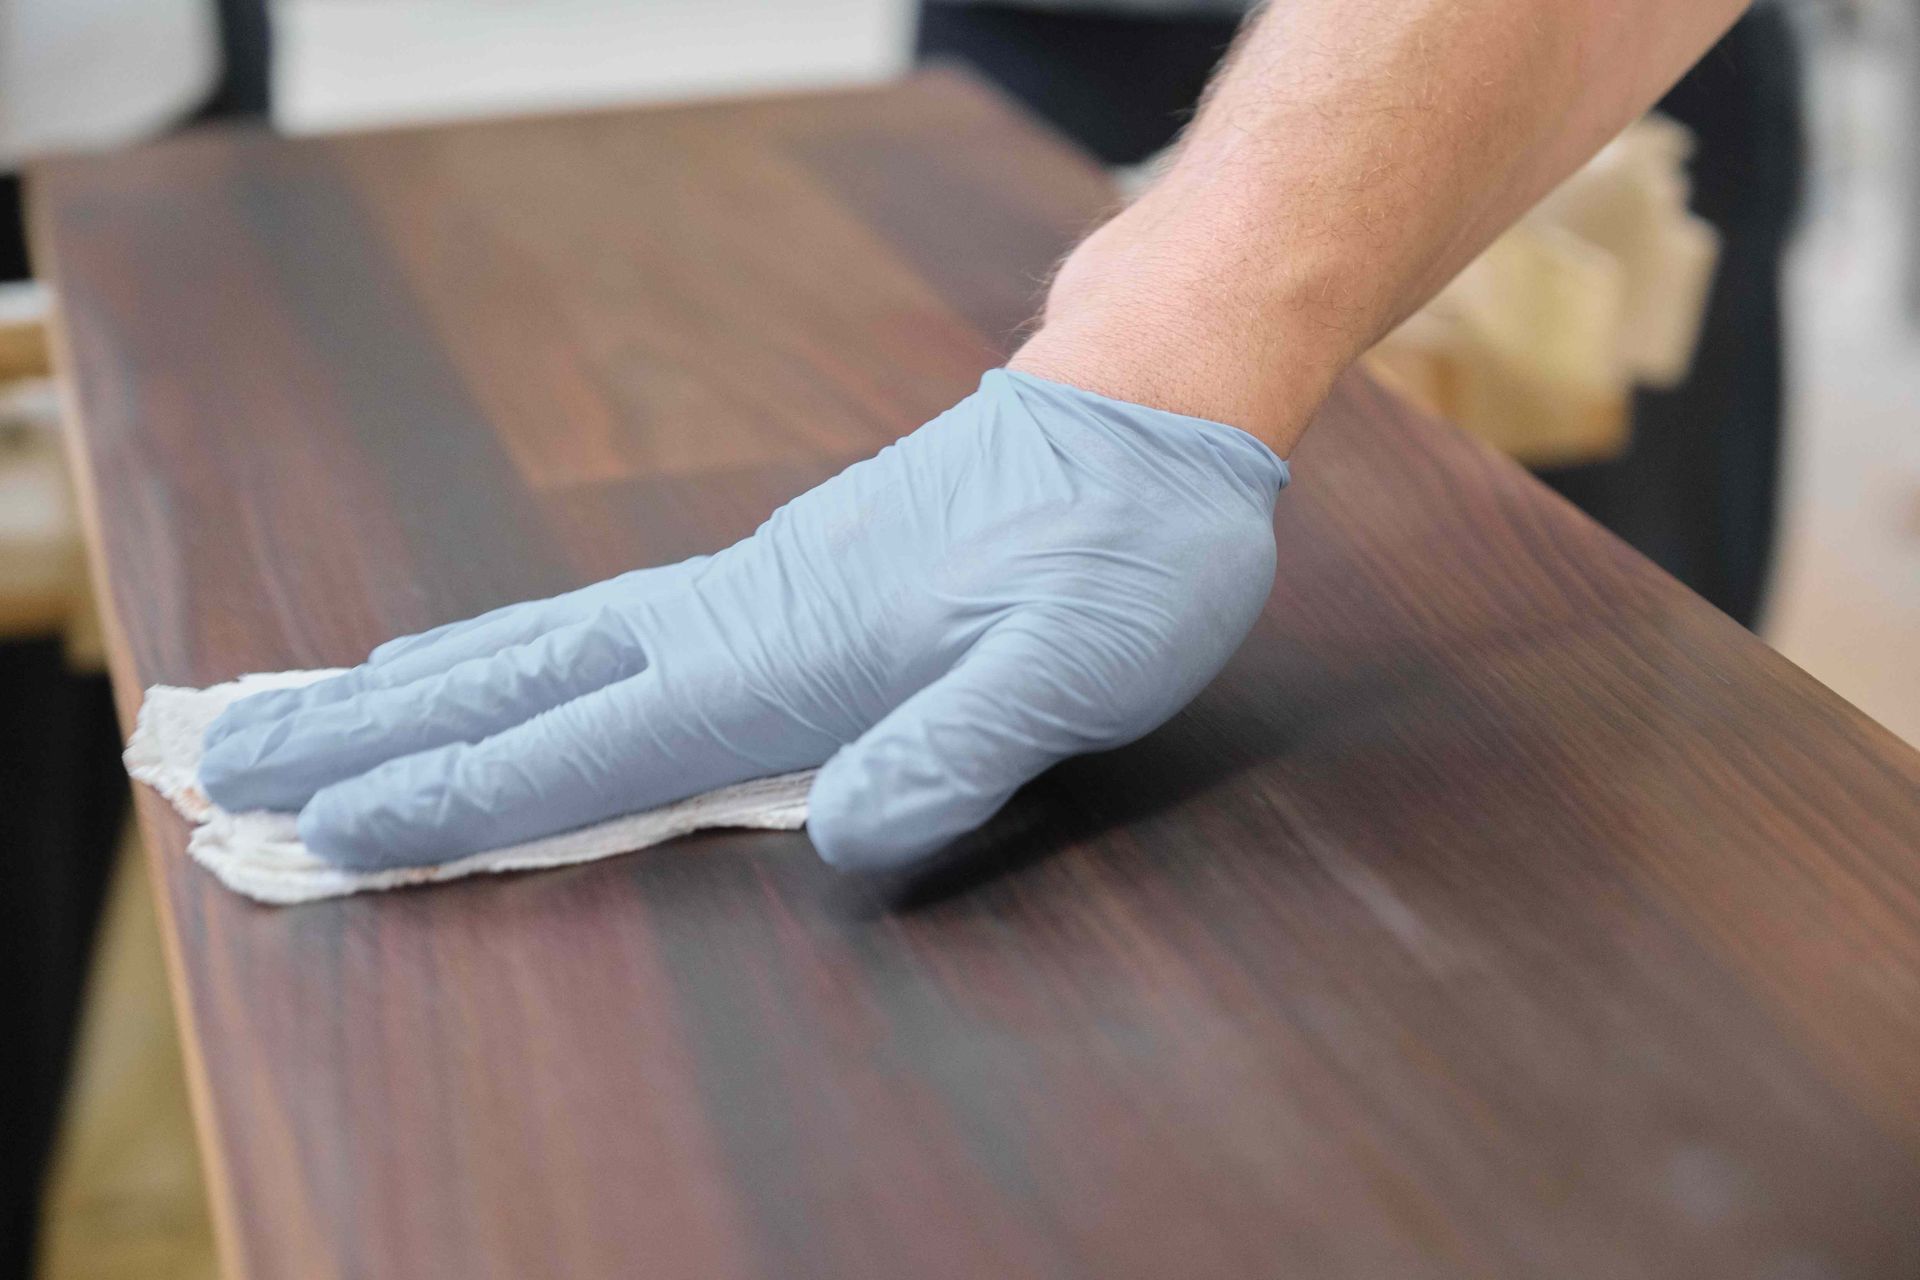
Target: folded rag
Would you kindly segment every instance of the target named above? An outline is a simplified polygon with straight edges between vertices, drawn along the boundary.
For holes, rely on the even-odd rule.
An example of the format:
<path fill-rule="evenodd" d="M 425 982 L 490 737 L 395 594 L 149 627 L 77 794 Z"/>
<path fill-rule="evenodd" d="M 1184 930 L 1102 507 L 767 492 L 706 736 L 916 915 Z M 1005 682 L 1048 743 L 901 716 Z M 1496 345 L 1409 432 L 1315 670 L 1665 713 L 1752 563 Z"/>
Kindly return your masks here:
<path fill-rule="evenodd" d="M 283 904 L 447 880 L 478 873 L 553 867 L 592 860 L 653 845 L 694 831 L 718 827 L 793 830 L 805 825 L 812 770 L 745 782 L 583 828 L 430 865 L 359 873 L 336 867 L 311 854 L 299 840 L 294 814 L 264 811 L 229 813 L 212 804 L 198 785 L 198 772 L 206 727 L 231 701 L 265 689 L 297 686 L 338 673 L 329 669 L 252 674 L 201 690 L 160 685 L 148 689 L 124 757 L 130 776 L 153 787 L 195 826 L 187 852 L 230 889 L 261 902 Z"/>

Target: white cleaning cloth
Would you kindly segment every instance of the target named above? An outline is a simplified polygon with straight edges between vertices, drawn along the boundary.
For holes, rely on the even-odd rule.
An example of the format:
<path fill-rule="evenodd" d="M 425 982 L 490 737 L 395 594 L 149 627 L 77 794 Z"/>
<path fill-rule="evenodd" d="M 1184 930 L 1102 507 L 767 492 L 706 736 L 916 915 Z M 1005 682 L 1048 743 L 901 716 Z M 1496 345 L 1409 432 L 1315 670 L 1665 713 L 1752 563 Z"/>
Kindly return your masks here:
<path fill-rule="evenodd" d="M 231 889 L 262 902 L 284 904 L 453 879 L 477 873 L 553 867 L 587 861 L 649 846 L 702 829 L 722 827 L 792 830 L 804 826 L 812 771 L 749 781 L 587 827 L 433 865 L 368 872 L 340 869 L 309 853 L 299 839 L 293 814 L 260 811 L 231 814 L 212 804 L 197 783 L 205 730 L 226 706 L 240 697 L 267 689 L 305 684 L 338 673 L 330 669 L 251 674 L 204 690 L 157 685 L 147 691 L 124 757 L 130 776 L 153 787 L 195 826 L 187 852 Z"/>

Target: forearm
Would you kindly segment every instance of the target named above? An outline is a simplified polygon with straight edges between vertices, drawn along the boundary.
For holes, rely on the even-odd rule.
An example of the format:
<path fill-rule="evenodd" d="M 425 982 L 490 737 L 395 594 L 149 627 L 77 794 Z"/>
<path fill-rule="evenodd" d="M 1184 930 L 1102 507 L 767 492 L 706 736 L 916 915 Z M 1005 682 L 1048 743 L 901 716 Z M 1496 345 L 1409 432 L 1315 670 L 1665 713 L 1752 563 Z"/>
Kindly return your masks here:
<path fill-rule="evenodd" d="M 1452 277 L 1496 235 L 1660 96 L 1739 14 L 1747 0 L 1277 0 L 1244 34 L 1164 177 L 1069 256 L 1050 291 L 1041 328 L 1012 361 L 1017 368 L 1116 397 L 1243 426 L 1286 454 L 1342 369 Z"/>

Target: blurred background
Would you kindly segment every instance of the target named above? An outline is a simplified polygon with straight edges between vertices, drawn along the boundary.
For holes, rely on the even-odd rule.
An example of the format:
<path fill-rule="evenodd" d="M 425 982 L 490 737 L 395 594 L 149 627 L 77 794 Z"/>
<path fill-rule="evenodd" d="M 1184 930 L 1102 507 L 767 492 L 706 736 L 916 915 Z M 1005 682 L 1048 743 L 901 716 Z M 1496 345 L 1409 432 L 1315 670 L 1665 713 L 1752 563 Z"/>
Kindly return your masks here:
<path fill-rule="evenodd" d="M 0 1037 L 0 1276 L 211 1276 L 215 1264 L 150 905 L 122 850 L 127 787 L 93 629 L 41 326 L 48 299 L 30 281 L 15 172 L 36 153 L 127 145 L 176 129 L 239 124 L 305 133 L 883 80 L 930 56 L 968 62 L 1113 167 L 1121 181 L 1139 181 L 1179 125 L 1238 22 L 1237 0 L 1069 7 L 875 0 L 99 0 L 0 0 L 0 512 L 0 826 L 11 855 L 0 865 L 0 961 L 20 976 L 19 1036 Z M 1920 745 L 1920 101 L 1920 0 L 1792 0 L 1760 5 L 1643 124 L 1540 209 L 1371 357 L 1379 376 L 1504 450 L 1892 731 Z"/>

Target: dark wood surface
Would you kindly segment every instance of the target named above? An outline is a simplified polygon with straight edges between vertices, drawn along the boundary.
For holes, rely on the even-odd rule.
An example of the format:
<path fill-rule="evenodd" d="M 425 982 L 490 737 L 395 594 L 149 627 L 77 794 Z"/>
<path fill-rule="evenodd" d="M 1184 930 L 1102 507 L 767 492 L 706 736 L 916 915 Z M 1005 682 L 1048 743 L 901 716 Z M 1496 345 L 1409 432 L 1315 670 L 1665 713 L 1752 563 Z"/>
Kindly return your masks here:
<path fill-rule="evenodd" d="M 1911 1277 L 1920 1273 L 1920 757 L 1497 458 L 1349 379 L 1303 447 L 1278 516 L 1282 573 L 1246 649 L 1188 712 L 1136 747 L 1055 770 L 958 857 L 914 878 L 863 882 L 825 869 L 801 835 L 715 834 L 577 869 L 275 910 L 237 899 L 184 859 L 181 822 L 142 795 L 229 1265 L 252 1276 Z M 789 497 L 944 408 L 1009 348 L 1049 264 L 1110 198 L 1093 168 L 963 81 L 942 75 L 883 91 L 290 142 L 234 132 L 41 168 L 32 178 L 38 262 L 58 287 L 64 373 L 123 716 L 149 682 L 208 683 L 249 670 L 353 661 L 380 638 L 727 543 Z"/>

